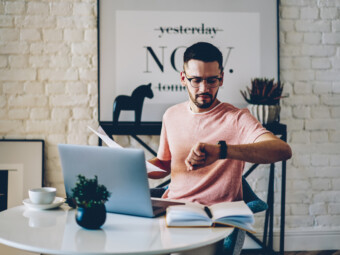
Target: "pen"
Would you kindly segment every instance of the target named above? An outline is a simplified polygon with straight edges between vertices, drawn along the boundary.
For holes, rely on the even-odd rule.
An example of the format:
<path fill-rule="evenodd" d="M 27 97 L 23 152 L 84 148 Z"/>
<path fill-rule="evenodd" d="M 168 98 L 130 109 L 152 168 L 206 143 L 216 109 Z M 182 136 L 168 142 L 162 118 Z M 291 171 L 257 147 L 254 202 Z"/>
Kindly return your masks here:
<path fill-rule="evenodd" d="M 211 217 L 212 219 L 212 215 L 210 210 L 206 205 L 204 208 L 205 213 L 206 212 L 210 219 Z"/>

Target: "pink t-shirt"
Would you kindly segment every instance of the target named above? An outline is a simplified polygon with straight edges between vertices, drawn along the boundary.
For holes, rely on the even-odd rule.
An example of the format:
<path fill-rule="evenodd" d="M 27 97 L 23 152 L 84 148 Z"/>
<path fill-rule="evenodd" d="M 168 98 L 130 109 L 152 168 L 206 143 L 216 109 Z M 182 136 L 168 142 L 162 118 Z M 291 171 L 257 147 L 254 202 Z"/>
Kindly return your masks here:
<path fill-rule="evenodd" d="M 239 109 L 227 103 L 220 103 L 212 109 L 207 112 L 201 113 L 194 113 L 190 110 L 188 101 L 171 107 L 164 114 L 159 148 L 157 157 L 161 160 L 171 160 L 171 182 L 168 189 L 162 198 L 181 199 L 208 205 L 226 201 L 236 201 L 242 199 L 242 175 L 245 163 L 243 161 L 227 159 L 223 160 L 219 160 L 209 166 L 197 170 L 187 171 L 186 166 L 184 162 L 194 144 L 198 142 L 217 144 L 219 140 L 224 140 L 228 144 L 247 144 L 252 143 L 261 135 L 268 132 L 250 113 L 247 109 Z"/>

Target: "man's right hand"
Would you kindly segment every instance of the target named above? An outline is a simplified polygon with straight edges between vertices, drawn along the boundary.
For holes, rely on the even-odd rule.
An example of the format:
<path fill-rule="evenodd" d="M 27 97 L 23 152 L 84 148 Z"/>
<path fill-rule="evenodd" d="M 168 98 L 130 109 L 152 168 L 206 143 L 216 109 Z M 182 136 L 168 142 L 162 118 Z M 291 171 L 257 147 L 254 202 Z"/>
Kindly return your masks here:
<path fill-rule="evenodd" d="M 161 160 L 156 157 L 155 158 L 148 160 L 148 162 L 166 171 L 167 172 L 157 172 L 159 171 L 149 172 L 148 174 L 148 178 L 155 179 L 160 179 L 165 177 L 170 174 L 171 168 L 171 161 L 165 161 Z"/>

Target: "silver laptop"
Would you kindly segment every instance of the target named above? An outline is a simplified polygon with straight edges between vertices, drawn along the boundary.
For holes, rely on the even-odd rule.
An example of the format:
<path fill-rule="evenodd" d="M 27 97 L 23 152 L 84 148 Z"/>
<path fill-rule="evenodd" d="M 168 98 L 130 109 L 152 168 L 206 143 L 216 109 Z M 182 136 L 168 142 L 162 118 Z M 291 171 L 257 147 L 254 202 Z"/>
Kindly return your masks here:
<path fill-rule="evenodd" d="M 58 146 L 62 167 L 67 198 L 72 196 L 72 189 L 75 185 L 79 174 L 83 175 L 87 178 L 93 178 L 96 174 L 99 183 L 105 185 L 111 194 L 110 198 L 105 204 L 107 212 L 111 212 L 125 214 L 148 217 L 155 217 L 164 214 L 167 206 L 175 204 L 183 204 L 169 201 L 151 200 L 145 161 L 144 151 L 140 149 L 111 148 L 107 147 L 75 145 L 59 144 Z"/>

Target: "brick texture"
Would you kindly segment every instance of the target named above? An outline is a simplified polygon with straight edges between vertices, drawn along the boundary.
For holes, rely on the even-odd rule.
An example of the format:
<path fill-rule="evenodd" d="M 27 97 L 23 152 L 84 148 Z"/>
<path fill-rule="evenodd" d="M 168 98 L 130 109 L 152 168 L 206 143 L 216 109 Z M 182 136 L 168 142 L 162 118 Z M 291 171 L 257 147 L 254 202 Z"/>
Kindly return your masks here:
<path fill-rule="evenodd" d="M 283 69 L 281 69 L 281 78 L 284 83 L 292 84 L 289 98 L 283 100 L 284 107 L 292 108 L 292 115 L 283 115 L 280 120 L 288 126 L 288 140 L 293 149 L 293 158 L 288 162 L 287 185 L 287 202 L 292 216 L 287 217 L 286 225 L 288 229 L 311 228 L 328 229 L 332 227 L 340 230 L 339 217 L 339 190 L 337 186 L 340 182 L 340 170 L 338 157 L 340 148 L 340 144 L 335 135 L 338 131 L 340 123 L 339 114 L 337 114 L 340 102 L 339 91 L 334 89 L 340 81 L 340 70 L 337 64 L 339 60 L 338 48 L 340 43 L 339 39 L 339 1 L 298 1 L 282 0 L 280 7 L 280 23 L 284 25 L 284 29 L 280 31 L 283 35 L 280 42 L 281 52 L 283 56 Z M 297 128 L 294 124 L 297 120 L 302 121 Z"/>
<path fill-rule="evenodd" d="M 91 99 L 97 95 L 97 68 L 92 63 L 92 59 L 97 59 L 96 10 L 98 2 L 94 0 L 76 1 L 26 1 L 2 1 L 3 8 L 0 17 L 0 136 L 4 138 L 38 138 L 45 139 L 46 145 L 45 185 L 57 186 L 60 197 L 64 195 L 63 183 L 57 148 L 57 144 L 69 142 L 77 144 L 97 144 L 98 139 L 90 138 L 90 132 L 82 130 L 77 130 L 77 126 L 97 126 L 97 102 Z"/>

